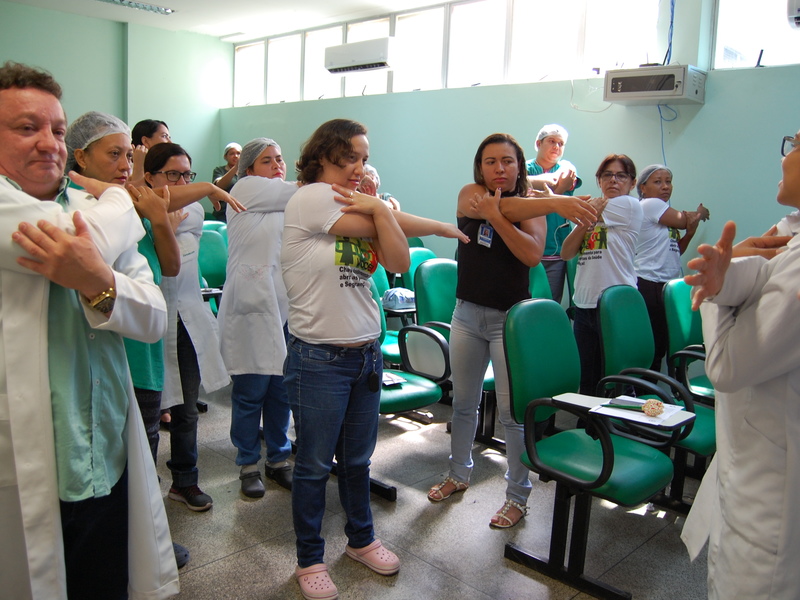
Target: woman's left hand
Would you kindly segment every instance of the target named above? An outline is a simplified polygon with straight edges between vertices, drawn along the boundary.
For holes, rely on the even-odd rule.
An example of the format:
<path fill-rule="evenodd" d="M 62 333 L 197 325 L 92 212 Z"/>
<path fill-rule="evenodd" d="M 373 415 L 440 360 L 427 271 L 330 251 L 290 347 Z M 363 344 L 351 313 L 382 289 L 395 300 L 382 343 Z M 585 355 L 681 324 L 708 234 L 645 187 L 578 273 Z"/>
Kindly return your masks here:
<path fill-rule="evenodd" d="M 442 227 L 441 230 L 437 232 L 436 236 L 447 238 L 454 238 L 459 240 L 465 244 L 469 242 L 470 238 L 454 224 L 441 222 Z"/>
<path fill-rule="evenodd" d="M 472 210 L 482 219 L 490 220 L 494 218 L 498 215 L 502 215 L 500 210 L 501 190 L 498 186 L 493 195 L 487 192 L 482 195 L 477 193 L 473 197 L 471 204 Z"/>
<path fill-rule="evenodd" d="M 69 178 L 76 184 L 82 187 L 94 197 L 99 199 L 102 194 L 108 189 L 114 187 L 122 187 L 117 184 L 106 183 L 80 174 L 75 171 L 70 171 L 68 174 Z"/>
<path fill-rule="evenodd" d="M 207 196 L 212 203 L 215 210 L 219 211 L 221 207 L 221 203 L 227 203 L 234 211 L 238 213 L 246 210 L 246 207 L 238 202 L 234 197 L 214 184 L 209 184 L 212 189 Z"/>
<path fill-rule="evenodd" d="M 133 202 L 134 207 L 140 217 L 146 218 L 152 222 L 156 221 L 161 217 L 166 217 L 169 206 L 169 190 L 166 185 L 160 193 L 147 186 L 137 187 L 129 184 L 128 190 Z"/>

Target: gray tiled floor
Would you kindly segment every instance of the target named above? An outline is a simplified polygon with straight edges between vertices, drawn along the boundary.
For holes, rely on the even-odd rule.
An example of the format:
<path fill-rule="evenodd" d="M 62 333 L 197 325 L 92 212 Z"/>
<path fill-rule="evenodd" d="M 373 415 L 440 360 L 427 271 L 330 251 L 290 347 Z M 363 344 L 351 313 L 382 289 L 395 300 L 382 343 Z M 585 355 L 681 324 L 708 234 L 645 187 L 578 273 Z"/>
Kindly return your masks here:
<path fill-rule="evenodd" d="M 495 451 L 476 445 L 474 473 L 470 489 L 438 505 L 425 498 L 427 489 L 444 477 L 450 440 L 445 425 L 451 408 L 441 405 L 433 406 L 434 422 L 427 426 L 402 418 L 382 418 L 372 471 L 373 477 L 398 487 L 397 503 L 373 496 L 372 501 L 377 536 L 400 557 L 403 565 L 398 576 L 382 577 L 344 556 L 344 520 L 333 476 L 328 484 L 327 513 L 322 531 L 327 541 L 326 561 L 343 600 L 416 600 L 421 598 L 484 600 L 588 599 L 584 593 L 504 559 L 503 550 L 507 540 L 544 556 L 548 548 L 554 486 L 534 480 L 530 515 L 514 528 L 500 531 L 488 528 L 489 517 L 503 504 L 505 459 Z M 293 575 L 295 562 L 290 493 L 267 479 L 265 498 L 249 500 L 240 495 L 234 448 L 229 441 L 230 391 L 229 387 L 206 397 L 210 409 L 200 417 L 199 436 L 200 485 L 216 502 L 208 513 L 191 513 L 181 503 L 165 500 L 174 540 L 190 549 L 192 560 L 180 573 L 182 600 L 302 599 Z M 691 564 L 679 537 L 683 520 L 669 513 L 625 509 L 597 500 L 593 508 L 586 572 L 645 600 L 705 598 L 706 555 Z M 169 435 L 162 432 L 159 467 L 165 498 L 170 478 L 165 465 L 169 451 Z"/>

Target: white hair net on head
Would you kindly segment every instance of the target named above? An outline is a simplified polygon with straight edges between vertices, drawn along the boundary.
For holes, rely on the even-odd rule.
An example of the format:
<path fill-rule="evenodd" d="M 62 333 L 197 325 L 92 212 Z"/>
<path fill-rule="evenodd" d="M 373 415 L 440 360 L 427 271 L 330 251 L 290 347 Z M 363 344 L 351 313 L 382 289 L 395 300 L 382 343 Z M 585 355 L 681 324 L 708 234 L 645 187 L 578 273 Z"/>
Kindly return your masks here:
<path fill-rule="evenodd" d="M 130 140 L 131 136 L 130 128 L 121 119 L 109 114 L 92 111 L 80 116 L 69 126 L 65 137 L 68 153 L 65 169 L 67 173 L 78 165 L 73 153 L 77 149 L 85 149 L 92 143 L 109 135 L 116 134 L 125 134 Z"/>
<path fill-rule="evenodd" d="M 259 155 L 268 147 L 272 146 L 280 148 L 277 142 L 269 138 L 256 138 L 245 145 L 242 149 L 238 165 L 237 174 L 239 178 L 245 177 L 247 169 L 252 167 Z"/>
<path fill-rule="evenodd" d="M 568 138 L 568 133 L 565 128 L 557 124 L 548 124 L 541 128 L 537 135 L 536 142 L 540 141 L 550 136 L 560 136 L 566 145 Z"/>
<path fill-rule="evenodd" d="M 369 164 L 364 164 L 364 172 L 370 176 L 375 182 L 376 190 L 380 188 L 380 178 L 376 169 L 376 168 Z"/>

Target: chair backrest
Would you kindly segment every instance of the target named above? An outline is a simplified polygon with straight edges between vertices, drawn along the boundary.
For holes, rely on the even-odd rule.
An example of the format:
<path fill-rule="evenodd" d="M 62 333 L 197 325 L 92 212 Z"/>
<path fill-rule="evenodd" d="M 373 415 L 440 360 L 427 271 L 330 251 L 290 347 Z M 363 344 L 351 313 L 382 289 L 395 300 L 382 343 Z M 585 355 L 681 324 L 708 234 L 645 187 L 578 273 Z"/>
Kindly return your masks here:
<path fill-rule="evenodd" d="M 381 299 L 387 290 L 390 289 L 390 285 L 388 281 L 388 277 L 385 269 L 382 264 L 378 264 L 376 270 L 372 275 L 372 279 L 376 285 L 377 291 Z"/>
<path fill-rule="evenodd" d="M 221 221 L 213 220 L 204 220 L 202 230 L 205 231 L 210 230 L 219 232 L 223 237 L 227 246 L 228 243 L 227 223 Z"/>
<path fill-rule="evenodd" d="M 418 237 L 410 237 L 412 238 L 408 238 L 408 244 L 410 248 L 415 247 L 425 247 L 422 239 Z"/>
<path fill-rule="evenodd" d="M 703 343 L 702 323 L 700 311 L 692 311 L 691 306 L 691 286 L 687 284 L 681 279 L 676 279 L 667 283 L 664 287 L 664 302 L 668 333 L 668 356 L 691 345 Z"/>
<path fill-rule="evenodd" d="M 530 276 L 529 290 L 532 298 L 552 299 L 552 293 L 546 271 L 543 264 L 541 262 L 530 269 Z"/>
<path fill-rule="evenodd" d="M 417 268 L 415 274 L 415 291 L 417 323 L 423 324 L 434 321 L 450 324 L 456 301 L 457 269 L 456 260 L 434 258 L 426 261 Z"/>
<path fill-rule="evenodd" d="M 227 246 L 222 236 L 218 231 L 210 230 L 204 230 L 201 235 L 199 245 L 198 264 L 201 275 L 207 282 L 209 286 L 220 288 L 224 285 L 226 276 L 227 260 L 228 255 L 227 250 Z"/>
<path fill-rule="evenodd" d="M 370 280 L 370 287 L 373 298 L 377 304 L 379 309 L 381 324 L 381 332 L 379 342 L 383 343 L 386 333 L 386 319 L 384 311 L 382 307 L 382 295 L 378 289 L 374 276 Z"/>
<path fill-rule="evenodd" d="M 601 343 L 603 362 L 603 376 L 618 374 L 622 369 L 635 367 L 649 368 L 653 362 L 655 350 L 652 328 L 645 302 L 638 289 L 632 286 L 619 285 L 608 288 L 602 292 L 598 301 Z"/>
<path fill-rule="evenodd" d="M 412 247 L 409 249 L 410 257 L 410 265 L 407 272 L 399 275 L 399 286 L 412 290 L 414 290 L 414 274 L 419 265 L 430 259 L 436 258 L 435 254 L 432 250 L 422 247 Z"/>
<path fill-rule="evenodd" d="M 526 406 L 533 400 L 569 392 L 577 392 L 580 385 L 580 360 L 571 324 L 563 307 L 554 301 L 546 299 L 531 299 L 517 303 L 507 313 L 504 329 L 504 345 L 510 388 L 512 414 L 517 422 L 523 423 Z M 537 410 L 537 421 L 547 418 L 553 411 Z"/>

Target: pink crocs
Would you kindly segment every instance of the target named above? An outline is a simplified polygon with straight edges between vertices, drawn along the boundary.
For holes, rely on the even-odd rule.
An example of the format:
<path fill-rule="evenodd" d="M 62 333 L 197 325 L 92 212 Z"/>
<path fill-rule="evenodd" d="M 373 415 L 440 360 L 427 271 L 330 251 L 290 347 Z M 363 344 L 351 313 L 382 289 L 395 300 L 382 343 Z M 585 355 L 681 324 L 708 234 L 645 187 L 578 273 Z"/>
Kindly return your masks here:
<path fill-rule="evenodd" d="M 383 575 L 392 575 L 398 572 L 400 565 L 399 559 L 394 553 L 382 546 L 381 541 L 376 539 L 372 543 L 365 547 L 356 549 L 346 545 L 345 553 L 351 558 L 365 565 L 377 573 Z"/>
<path fill-rule="evenodd" d="M 303 597 L 307 600 L 336 600 L 338 597 L 338 590 L 328 574 L 327 567 L 324 563 L 320 563 L 304 568 L 296 567 L 295 574 L 300 586 Z"/>

